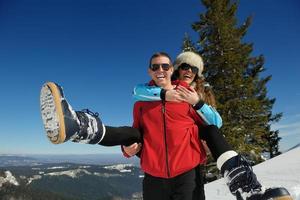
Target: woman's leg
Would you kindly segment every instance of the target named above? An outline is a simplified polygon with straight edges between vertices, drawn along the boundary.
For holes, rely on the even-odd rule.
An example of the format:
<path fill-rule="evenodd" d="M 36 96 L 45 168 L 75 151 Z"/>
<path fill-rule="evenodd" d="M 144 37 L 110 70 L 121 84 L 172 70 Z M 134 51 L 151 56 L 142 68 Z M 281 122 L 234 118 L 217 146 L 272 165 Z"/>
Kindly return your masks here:
<path fill-rule="evenodd" d="M 206 141 L 206 143 L 210 150 L 214 159 L 217 161 L 218 158 L 224 153 L 232 150 L 232 148 L 223 135 L 222 135 L 217 127 L 213 125 L 207 125 L 209 126 L 201 127 L 199 131 L 200 135 L 200 138 Z"/>
<path fill-rule="evenodd" d="M 76 142 L 90 144 L 98 144 L 106 146 L 125 145 L 129 145 L 137 142 L 141 142 L 141 135 L 137 129 L 130 127 L 116 127 L 104 126 L 98 114 L 99 113 L 94 113 L 88 110 L 78 111 L 73 110 L 71 106 L 65 98 L 62 88 L 57 83 L 49 82 L 43 85 L 40 96 L 41 109 L 41 113 L 46 133 L 50 141 L 55 144 L 59 144 L 69 140 Z"/>
<path fill-rule="evenodd" d="M 210 150 L 214 159 L 217 161 L 217 166 L 223 176 L 226 177 L 227 183 L 231 192 L 235 195 L 239 188 L 246 192 L 253 190 L 260 190 L 261 186 L 256 177 L 251 167 L 244 158 L 234 151 L 216 126 L 210 125 L 200 129 L 200 134 L 201 134 L 200 138 L 206 141 L 206 143 Z"/>
<path fill-rule="evenodd" d="M 210 125 L 200 129 L 201 139 L 205 140 L 214 158 L 217 162 L 217 166 L 223 176 L 226 177 L 226 182 L 232 194 L 236 196 L 247 196 L 251 199 L 269 199 L 269 197 L 281 199 L 285 199 L 289 200 L 291 198 L 288 192 L 285 188 L 272 188 L 262 192 L 262 187 L 257 178 L 250 165 L 246 159 L 233 150 L 226 140 L 217 127 L 213 125 Z"/>
<path fill-rule="evenodd" d="M 126 126 L 118 127 L 105 126 L 106 131 L 105 135 L 102 140 L 99 144 L 105 146 L 110 146 L 123 145 L 128 146 L 136 142 L 138 142 L 136 143 L 142 142 L 142 138 L 141 134 L 138 129 Z"/>

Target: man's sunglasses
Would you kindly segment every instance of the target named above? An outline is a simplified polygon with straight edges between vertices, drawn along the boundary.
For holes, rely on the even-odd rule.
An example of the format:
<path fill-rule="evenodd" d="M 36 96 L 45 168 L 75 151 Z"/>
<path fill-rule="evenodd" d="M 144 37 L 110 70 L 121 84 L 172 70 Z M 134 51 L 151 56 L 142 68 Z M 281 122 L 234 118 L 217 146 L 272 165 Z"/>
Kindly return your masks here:
<path fill-rule="evenodd" d="M 192 73 L 194 74 L 198 74 L 199 69 L 196 67 L 190 65 L 186 63 L 184 63 L 180 65 L 179 68 L 179 69 L 183 70 L 187 70 L 191 69 Z"/>
<path fill-rule="evenodd" d="M 168 71 L 171 67 L 171 65 L 167 63 L 164 63 L 160 64 L 151 64 L 150 69 L 153 71 L 157 71 L 160 67 L 161 66 L 164 71 Z"/>

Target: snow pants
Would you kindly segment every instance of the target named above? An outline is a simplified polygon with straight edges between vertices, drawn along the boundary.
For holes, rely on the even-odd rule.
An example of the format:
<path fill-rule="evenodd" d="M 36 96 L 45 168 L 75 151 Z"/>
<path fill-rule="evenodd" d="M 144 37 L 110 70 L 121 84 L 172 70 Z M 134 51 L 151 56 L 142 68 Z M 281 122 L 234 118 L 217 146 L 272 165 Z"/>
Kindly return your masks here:
<path fill-rule="evenodd" d="M 146 200 L 205 200 L 204 187 L 204 177 L 205 171 L 203 166 L 200 165 L 195 168 L 189 171 L 177 176 L 173 178 L 162 178 L 156 177 L 146 174 L 143 180 L 143 199 Z"/>

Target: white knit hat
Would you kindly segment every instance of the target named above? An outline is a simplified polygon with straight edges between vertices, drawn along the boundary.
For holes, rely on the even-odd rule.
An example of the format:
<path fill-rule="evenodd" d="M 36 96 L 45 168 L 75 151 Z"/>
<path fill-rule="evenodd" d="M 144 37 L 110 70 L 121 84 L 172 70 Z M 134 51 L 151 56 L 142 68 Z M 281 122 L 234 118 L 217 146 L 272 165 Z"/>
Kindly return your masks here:
<path fill-rule="evenodd" d="M 202 76 L 203 68 L 204 66 L 203 61 L 201 56 L 191 51 L 186 51 L 188 52 L 184 52 L 178 55 L 174 63 L 174 70 L 177 70 L 180 65 L 184 63 L 185 63 L 198 68 L 198 76 L 200 77 Z"/>

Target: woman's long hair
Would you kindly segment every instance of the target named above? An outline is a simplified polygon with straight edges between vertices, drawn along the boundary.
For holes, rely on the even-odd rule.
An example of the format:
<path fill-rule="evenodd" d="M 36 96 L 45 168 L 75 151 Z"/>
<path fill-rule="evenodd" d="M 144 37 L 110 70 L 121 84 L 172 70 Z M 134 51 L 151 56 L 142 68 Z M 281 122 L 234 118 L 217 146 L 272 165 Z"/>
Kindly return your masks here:
<path fill-rule="evenodd" d="M 214 93 L 211 86 L 205 80 L 203 76 L 203 78 L 199 78 L 197 75 L 194 80 L 192 84 L 195 83 L 195 85 L 194 87 L 200 98 L 207 104 L 215 108 L 216 108 L 216 102 Z"/>

